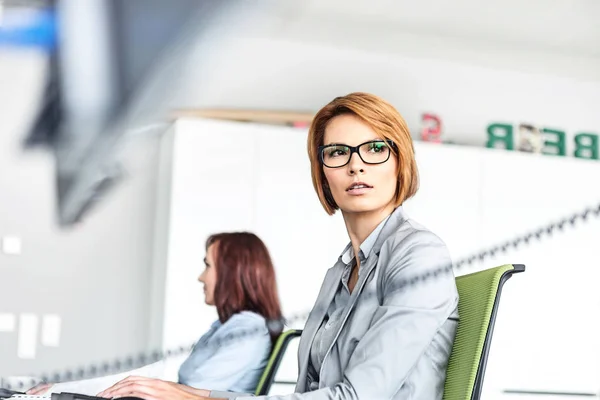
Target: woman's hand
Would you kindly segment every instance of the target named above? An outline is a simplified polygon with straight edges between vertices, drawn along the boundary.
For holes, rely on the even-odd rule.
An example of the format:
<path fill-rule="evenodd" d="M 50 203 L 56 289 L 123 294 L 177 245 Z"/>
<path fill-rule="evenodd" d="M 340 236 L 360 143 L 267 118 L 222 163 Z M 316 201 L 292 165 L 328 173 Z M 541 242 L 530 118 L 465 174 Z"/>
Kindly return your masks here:
<path fill-rule="evenodd" d="M 197 389 L 177 383 L 150 378 L 135 376 L 131 376 L 118 382 L 111 387 L 99 393 L 97 396 L 107 398 L 132 397 L 138 397 L 147 400 L 206 400 L 210 394 L 209 390 Z"/>
<path fill-rule="evenodd" d="M 26 391 L 27 396 L 28 395 L 41 395 L 45 393 L 50 390 L 53 386 L 53 384 L 47 383 L 41 383 L 37 385 Z"/>

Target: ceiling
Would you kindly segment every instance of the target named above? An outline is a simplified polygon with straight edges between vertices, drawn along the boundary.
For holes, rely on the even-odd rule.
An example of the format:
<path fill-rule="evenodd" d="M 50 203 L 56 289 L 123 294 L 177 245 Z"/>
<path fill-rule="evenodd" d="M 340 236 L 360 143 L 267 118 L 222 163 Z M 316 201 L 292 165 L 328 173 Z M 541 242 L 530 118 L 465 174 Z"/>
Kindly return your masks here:
<path fill-rule="evenodd" d="M 429 0 L 414 1 L 394 0 L 345 1 L 341 0 L 305 0 L 294 4 L 282 2 L 280 7 L 287 10 L 288 17 L 292 23 L 289 27 L 290 33 L 296 27 L 307 24 L 329 27 L 329 31 L 339 33 L 337 39 L 348 41 L 359 35 L 378 35 L 380 40 L 385 41 L 386 34 L 409 34 L 458 40 L 475 43 L 487 43 L 561 54 L 588 57 L 600 57 L 600 0 L 571 0 L 567 1 L 545 0 L 508 0 L 489 2 L 473 0 L 455 0 L 451 1 Z"/>

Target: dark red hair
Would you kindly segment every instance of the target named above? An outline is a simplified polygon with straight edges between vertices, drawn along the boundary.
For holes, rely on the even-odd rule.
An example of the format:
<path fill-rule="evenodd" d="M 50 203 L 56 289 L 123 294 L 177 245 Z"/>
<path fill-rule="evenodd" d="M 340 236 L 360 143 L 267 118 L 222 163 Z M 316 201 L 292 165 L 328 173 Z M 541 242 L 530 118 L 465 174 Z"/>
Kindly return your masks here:
<path fill-rule="evenodd" d="M 206 250 L 214 244 L 214 262 L 217 276 L 217 280 L 214 292 L 214 300 L 221 323 L 227 321 L 232 315 L 244 311 L 250 311 L 260 314 L 267 320 L 269 329 L 273 338 L 279 334 L 283 327 L 283 322 L 278 293 L 274 267 L 268 250 L 262 240 L 252 233 L 246 232 L 212 234 L 206 241 Z"/>

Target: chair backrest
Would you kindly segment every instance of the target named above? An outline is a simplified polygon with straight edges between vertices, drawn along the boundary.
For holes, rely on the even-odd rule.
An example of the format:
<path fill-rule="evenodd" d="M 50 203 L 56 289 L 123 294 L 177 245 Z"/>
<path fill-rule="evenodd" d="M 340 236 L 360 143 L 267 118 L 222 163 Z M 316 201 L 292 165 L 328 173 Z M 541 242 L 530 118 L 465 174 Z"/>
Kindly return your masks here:
<path fill-rule="evenodd" d="M 456 282 L 459 294 L 459 323 L 447 371 L 443 400 L 479 400 L 480 396 L 497 312 L 499 305 L 502 286 L 514 273 L 525 271 L 525 265 L 512 265 L 511 264 L 457 277 Z"/>
<path fill-rule="evenodd" d="M 280 334 L 272 350 L 267 364 L 255 391 L 256 396 L 268 394 L 275 377 L 277 371 L 280 365 L 287 348 L 292 339 L 301 336 L 303 330 L 289 330 Z"/>

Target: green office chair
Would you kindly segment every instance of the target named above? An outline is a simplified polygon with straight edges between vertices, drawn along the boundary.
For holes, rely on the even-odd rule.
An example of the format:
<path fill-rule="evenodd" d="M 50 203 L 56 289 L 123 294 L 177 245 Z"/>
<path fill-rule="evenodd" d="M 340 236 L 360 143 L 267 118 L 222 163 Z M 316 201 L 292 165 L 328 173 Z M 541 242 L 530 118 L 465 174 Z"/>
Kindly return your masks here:
<path fill-rule="evenodd" d="M 456 281 L 459 294 L 459 324 L 447 371 L 443 400 L 480 400 L 484 376 L 503 284 L 514 274 L 525 271 L 525 265 L 514 265 L 510 264 L 458 277 Z"/>
<path fill-rule="evenodd" d="M 278 382 L 274 382 L 275 375 L 280 365 L 287 348 L 292 339 L 301 336 L 303 330 L 289 330 L 282 333 L 278 338 L 271 352 L 268 363 L 263 373 L 255 391 L 256 396 L 268 394 L 272 384 Z"/>

